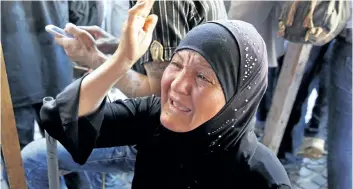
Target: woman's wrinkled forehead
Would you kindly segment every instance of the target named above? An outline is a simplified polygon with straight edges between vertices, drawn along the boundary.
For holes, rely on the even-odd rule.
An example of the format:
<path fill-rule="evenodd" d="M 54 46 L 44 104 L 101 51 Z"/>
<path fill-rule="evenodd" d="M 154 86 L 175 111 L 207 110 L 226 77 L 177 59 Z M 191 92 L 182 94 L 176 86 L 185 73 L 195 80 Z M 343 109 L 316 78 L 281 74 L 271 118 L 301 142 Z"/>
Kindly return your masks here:
<path fill-rule="evenodd" d="M 200 65 L 198 66 L 206 67 L 212 69 L 211 65 L 208 62 L 204 57 L 195 51 L 187 49 L 183 49 L 185 50 L 181 50 L 175 53 L 172 58 L 172 62 L 174 60 L 182 61 L 185 64 L 191 64 L 189 63 Z"/>
<path fill-rule="evenodd" d="M 255 75 L 262 74 L 260 75 L 267 74 L 266 69 L 262 69 L 267 67 L 267 53 L 265 44 L 261 36 L 254 27 L 250 24 L 242 21 L 234 20 L 229 20 L 225 21 L 217 21 L 213 22 L 221 25 L 229 30 L 238 42 L 240 53 L 240 62 L 238 80 L 239 78 L 238 84 L 238 88 L 244 88 L 244 85 L 248 83 L 253 79 Z"/>

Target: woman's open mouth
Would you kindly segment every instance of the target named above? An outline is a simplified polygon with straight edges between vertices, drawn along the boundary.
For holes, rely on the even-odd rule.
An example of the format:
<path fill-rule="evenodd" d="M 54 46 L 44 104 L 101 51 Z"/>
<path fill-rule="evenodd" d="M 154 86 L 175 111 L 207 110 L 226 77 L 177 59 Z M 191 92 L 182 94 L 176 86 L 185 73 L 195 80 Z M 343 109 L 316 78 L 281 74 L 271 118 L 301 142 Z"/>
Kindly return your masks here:
<path fill-rule="evenodd" d="M 175 101 L 171 99 L 169 99 L 169 103 L 170 107 L 172 110 L 182 112 L 187 113 L 191 111 L 190 109 L 182 105 L 182 104 Z"/>

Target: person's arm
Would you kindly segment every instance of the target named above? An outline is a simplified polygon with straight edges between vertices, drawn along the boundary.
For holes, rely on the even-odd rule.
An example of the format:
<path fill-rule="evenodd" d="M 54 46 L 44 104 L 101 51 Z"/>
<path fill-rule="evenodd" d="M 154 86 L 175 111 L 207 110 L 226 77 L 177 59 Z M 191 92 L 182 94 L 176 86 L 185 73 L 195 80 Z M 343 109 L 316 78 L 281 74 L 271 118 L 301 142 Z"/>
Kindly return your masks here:
<path fill-rule="evenodd" d="M 117 49 L 119 44 L 119 38 L 112 36 L 111 34 L 110 37 L 102 38 L 100 38 L 96 40 L 96 44 L 98 49 L 105 54 L 109 54 L 109 55 L 114 53 Z"/>
<path fill-rule="evenodd" d="M 155 126 L 159 125 L 160 100 L 157 96 L 122 100 L 118 100 L 112 103 L 103 102 L 97 110 L 85 116 L 79 116 L 78 114 L 81 84 L 85 76 L 69 85 L 64 91 L 57 95 L 55 100 L 43 105 L 40 112 L 41 123 L 48 134 L 58 140 L 68 151 L 72 156 L 75 162 L 82 164 L 87 160 L 93 148 L 107 147 L 139 144 L 149 132 L 153 132 Z"/>
<path fill-rule="evenodd" d="M 139 73 L 131 69 L 114 85 L 118 88 L 129 97 L 134 97 L 149 96 L 153 95 L 160 96 L 161 92 L 161 81 L 163 73 L 165 69 L 169 64 L 169 62 L 160 62 L 155 61 L 149 62 L 143 64 L 144 67 L 147 73 L 147 76 Z"/>
<path fill-rule="evenodd" d="M 160 85 L 162 76 L 164 71 L 168 64 L 168 62 L 148 62 L 143 65 L 148 75 L 146 75 L 139 73 L 132 69 L 129 69 L 119 80 L 114 86 L 123 92 L 127 96 L 131 98 L 136 97 L 149 96 L 153 95 L 160 96 L 160 90 L 161 92 Z M 106 61 L 109 60 L 107 56 L 103 54 L 97 54 L 96 58 L 96 61 L 92 61 L 93 63 L 88 66 L 92 69 L 96 69 Z"/>
<path fill-rule="evenodd" d="M 90 27 L 78 27 L 74 25 L 70 24 L 64 29 L 71 34 L 75 34 L 75 39 L 56 37 L 56 42 L 65 49 L 66 54 L 75 62 L 82 66 L 88 67 L 94 70 L 101 66 L 104 62 L 108 61 L 109 57 L 97 49 L 98 41 L 93 40 L 96 38 L 99 40 L 102 38 L 98 36 L 102 34 L 101 29 L 94 26 Z M 118 82 L 113 85 L 118 88 L 127 96 L 131 98 L 133 97 L 148 96 L 155 94 L 159 97 L 160 91 L 160 78 L 164 70 L 165 69 L 160 69 L 162 65 L 166 65 L 166 63 L 157 63 L 159 64 L 153 68 L 159 68 L 155 71 L 151 70 L 149 66 L 145 67 L 147 71 L 147 76 L 139 73 L 131 69 L 126 69 L 121 77 Z M 116 43 L 118 40 L 111 40 L 110 43 Z M 146 63 L 145 65 L 156 64 L 154 63 Z M 121 71 L 123 69 L 115 68 Z"/>
<path fill-rule="evenodd" d="M 155 0 L 144 0 L 138 2 L 134 7 L 129 10 L 129 19 L 124 23 L 123 36 L 117 51 L 104 63 L 94 71 L 80 79 L 72 83 L 67 87 L 52 101 L 43 105 L 40 113 L 40 117 L 43 127 L 51 136 L 60 141 L 63 146 L 68 150 L 76 162 L 82 164 L 86 161 L 94 147 L 104 147 L 120 145 L 136 144 L 140 142 L 144 136 L 148 135 L 148 128 L 157 125 L 155 121 L 159 122 L 160 101 L 158 97 L 149 97 L 142 99 L 131 99 L 124 101 L 119 100 L 112 104 L 106 104 L 105 97 L 108 91 L 133 65 L 146 51 L 152 39 L 152 33 L 159 17 L 155 15 L 148 15 Z M 76 38 L 80 33 L 76 33 L 71 29 L 75 26 L 69 24 L 66 30 Z"/>
<path fill-rule="evenodd" d="M 120 79 L 113 86 L 117 88 L 130 98 L 138 97 L 155 95 L 160 97 L 160 87 L 161 79 L 163 72 L 165 68 L 168 63 L 159 63 L 151 62 L 149 63 L 145 63 L 144 66 L 146 70 L 148 75 L 141 74 L 132 69 L 127 69 Z M 98 59 L 92 68 L 93 69 L 97 69 L 104 61 L 109 59 L 105 56 L 100 56 L 96 58 Z M 156 64 L 161 64 L 156 67 L 154 71 L 151 67 Z M 157 67 L 162 66 L 163 65 L 163 69 Z"/>
<path fill-rule="evenodd" d="M 164 71 L 169 64 L 170 63 L 166 61 L 162 62 L 157 61 L 153 61 L 153 62 L 144 63 L 143 65 L 146 71 L 147 75 L 148 82 L 150 87 L 150 92 L 149 90 L 150 95 L 153 94 L 160 96 L 161 92 L 161 81 Z"/>
<path fill-rule="evenodd" d="M 146 96 L 150 96 L 155 93 L 152 92 L 149 80 L 147 76 L 139 73 L 131 69 L 129 69 L 124 75 L 114 86 L 120 90 L 127 96 L 131 98 L 138 97 Z M 155 95 L 159 96 L 159 93 Z"/>
<path fill-rule="evenodd" d="M 113 53 L 117 50 L 120 40 L 119 38 L 105 31 L 101 28 L 98 26 L 78 26 L 78 28 L 87 31 L 93 37 L 95 41 L 95 45 L 97 46 L 98 50 L 105 54 L 115 54 Z"/>

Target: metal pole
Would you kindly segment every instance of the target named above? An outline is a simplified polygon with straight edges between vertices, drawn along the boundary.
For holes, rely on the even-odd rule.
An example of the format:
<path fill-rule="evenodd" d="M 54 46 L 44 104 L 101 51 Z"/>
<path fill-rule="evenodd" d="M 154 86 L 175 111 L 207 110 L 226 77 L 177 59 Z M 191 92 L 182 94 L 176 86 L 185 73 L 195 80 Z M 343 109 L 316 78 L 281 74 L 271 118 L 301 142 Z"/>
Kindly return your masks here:
<path fill-rule="evenodd" d="M 46 144 L 47 150 L 47 159 L 48 171 L 49 189 L 59 189 L 59 177 L 57 151 L 57 142 L 54 138 L 50 137 L 48 133 L 45 131 Z M 43 104 L 53 101 L 55 99 L 52 97 L 47 97 L 43 98 Z"/>

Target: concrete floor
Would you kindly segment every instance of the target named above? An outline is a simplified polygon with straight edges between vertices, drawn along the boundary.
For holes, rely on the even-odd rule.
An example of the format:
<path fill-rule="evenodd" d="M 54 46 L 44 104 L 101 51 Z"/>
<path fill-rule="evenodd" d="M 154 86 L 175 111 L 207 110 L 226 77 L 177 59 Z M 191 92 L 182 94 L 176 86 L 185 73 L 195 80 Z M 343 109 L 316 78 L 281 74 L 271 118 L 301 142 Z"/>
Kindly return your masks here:
<path fill-rule="evenodd" d="M 326 160 L 326 156 L 321 159 L 317 160 L 312 160 L 305 158 L 302 163 L 296 166 L 287 166 L 286 169 L 288 173 L 292 183 L 292 189 L 326 189 L 327 187 L 327 175 Z"/>

